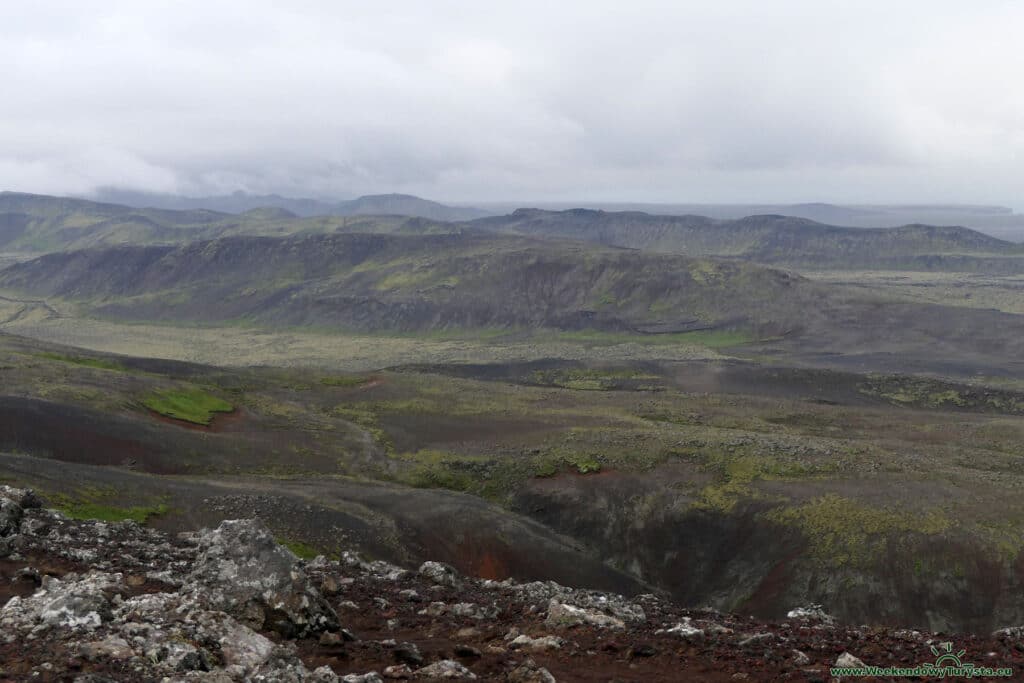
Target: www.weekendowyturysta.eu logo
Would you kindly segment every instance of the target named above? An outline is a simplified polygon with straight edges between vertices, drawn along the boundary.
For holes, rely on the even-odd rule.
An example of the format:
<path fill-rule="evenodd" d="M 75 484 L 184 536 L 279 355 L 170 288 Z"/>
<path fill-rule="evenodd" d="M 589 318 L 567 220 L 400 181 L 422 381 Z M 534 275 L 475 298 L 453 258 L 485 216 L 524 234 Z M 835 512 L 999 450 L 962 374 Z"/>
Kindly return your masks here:
<path fill-rule="evenodd" d="M 1012 668 L 990 668 L 963 661 L 966 652 L 965 648 L 955 652 L 953 642 L 945 642 L 938 646 L 932 645 L 930 649 L 935 658 L 935 662 L 927 662 L 914 667 L 887 666 L 883 667 L 866 665 L 851 667 L 834 666 L 830 670 L 830 675 L 837 677 L 877 676 L 890 677 L 926 677 L 980 679 L 990 677 L 1008 678 L 1014 674 Z"/>

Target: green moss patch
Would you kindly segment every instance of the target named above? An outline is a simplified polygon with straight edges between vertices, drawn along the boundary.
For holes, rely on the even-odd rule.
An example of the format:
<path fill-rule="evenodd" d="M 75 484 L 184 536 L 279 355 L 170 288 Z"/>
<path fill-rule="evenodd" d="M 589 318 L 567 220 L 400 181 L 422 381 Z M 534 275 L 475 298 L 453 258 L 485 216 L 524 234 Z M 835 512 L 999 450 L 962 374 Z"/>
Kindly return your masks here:
<path fill-rule="evenodd" d="M 631 332 L 617 332 L 589 329 L 569 331 L 556 331 L 548 333 L 551 338 L 556 340 L 597 346 L 623 344 L 638 344 L 648 346 L 690 346 L 714 349 L 731 347 L 749 343 L 755 339 L 748 333 L 738 330 L 696 330 L 688 332 L 677 332 L 658 334 L 643 334 Z M 537 332 L 536 337 L 543 339 L 545 332 Z"/>
<path fill-rule="evenodd" d="M 112 522 L 131 520 L 141 524 L 145 523 L 152 517 L 166 514 L 170 509 L 165 505 L 120 507 L 91 502 L 74 502 L 66 500 L 57 503 L 56 508 L 71 518 L 86 520 L 84 519 Z"/>
<path fill-rule="evenodd" d="M 210 425 L 216 413 L 226 413 L 231 412 L 235 409 L 230 403 L 209 394 L 197 388 L 158 391 L 143 400 L 143 404 L 151 410 L 167 417 L 201 425 Z"/>
<path fill-rule="evenodd" d="M 279 538 L 275 540 L 281 545 L 287 548 L 299 558 L 309 560 L 316 558 L 321 553 L 313 546 L 301 541 L 284 538 Z"/>
<path fill-rule="evenodd" d="M 401 476 L 400 480 L 411 486 L 419 488 L 440 488 L 457 491 L 480 493 L 486 479 L 490 464 L 486 459 L 465 456 L 438 450 L 426 449 L 411 453 L 401 454 L 400 459 L 415 464 Z"/>
<path fill-rule="evenodd" d="M 896 405 L 930 408 L 959 409 L 1000 412 L 1010 414 L 1024 414 L 1024 397 L 1021 393 L 997 389 L 954 384 L 930 378 L 898 375 L 890 376 L 875 375 L 870 377 L 859 385 L 858 390 L 863 394 L 880 397 Z"/>
<path fill-rule="evenodd" d="M 78 356 L 70 356 L 57 353 L 46 352 L 37 354 L 37 357 L 82 366 L 115 371 L 126 371 L 124 366 L 116 362 L 104 359 L 82 357 Z"/>
<path fill-rule="evenodd" d="M 827 465 L 814 465 L 796 460 L 760 455 L 738 455 L 713 452 L 703 454 L 705 470 L 716 474 L 716 481 L 704 487 L 700 492 L 698 500 L 694 503 L 694 507 L 722 512 L 729 512 L 742 500 L 759 497 L 752 484 L 758 480 L 798 480 L 825 474 L 831 471 L 831 467 Z"/>
<path fill-rule="evenodd" d="M 660 389 L 650 382 L 658 379 L 656 375 L 627 370 L 571 369 L 535 370 L 531 377 L 533 382 L 546 386 L 556 386 L 576 390 L 605 391 L 625 389 L 644 390 Z"/>
<path fill-rule="evenodd" d="M 845 497 L 830 493 L 799 506 L 774 510 L 767 515 L 774 521 L 798 527 L 809 540 L 811 551 L 821 560 L 830 565 L 863 564 L 878 556 L 881 551 L 887 535 L 903 533 L 938 534 L 950 529 L 952 522 L 939 510 L 924 511 L 871 507 Z"/>
<path fill-rule="evenodd" d="M 354 423 L 366 431 L 376 443 L 383 447 L 386 453 L 393 454 L 394 448 L 392 440 L 380 425 L 378 415 L 374 411 L 358 405 L 343 405 L 335 406 L 331 411 L 332 414 Z"/>
<path fill-rule="evenodd" d="M 331 376 L 319 378 L 320 384 L 325 386 L 349 388 L 356 387 L 366 384 L 370 379 L 364 376 L 350 375 L 342 376 Z"/>

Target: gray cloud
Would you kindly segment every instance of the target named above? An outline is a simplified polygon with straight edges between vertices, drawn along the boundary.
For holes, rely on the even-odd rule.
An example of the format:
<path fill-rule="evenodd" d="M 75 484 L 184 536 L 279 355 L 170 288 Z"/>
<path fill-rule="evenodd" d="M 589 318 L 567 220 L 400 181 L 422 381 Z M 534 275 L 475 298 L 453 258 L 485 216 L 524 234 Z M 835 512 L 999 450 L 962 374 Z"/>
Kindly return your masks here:
<path fill-rule="evenodd" d="M 565 199 L 676 201 L 958 201 L 1012 203 L 1024 188 L 1024 94 L 1018 86 L 1024 58 L 1016 43 L 1024 12 L 1019 3 L 781 1 L 777 2 L 478 2 L 196 1 L 163 2 L 44 0 L 0 6 L 0 188 L 82 194 L 103 186 L 198 194 L 243 190 L 321 196 L 402 190 L 450 200 Z"/>

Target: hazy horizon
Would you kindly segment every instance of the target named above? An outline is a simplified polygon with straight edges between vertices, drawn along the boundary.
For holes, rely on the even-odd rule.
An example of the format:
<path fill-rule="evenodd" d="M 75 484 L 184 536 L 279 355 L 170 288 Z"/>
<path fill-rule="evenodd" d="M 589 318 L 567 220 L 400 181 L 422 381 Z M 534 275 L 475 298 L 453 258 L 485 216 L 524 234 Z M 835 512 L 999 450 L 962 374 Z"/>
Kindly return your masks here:
<path fill-rule="evenodd" d="M 106 187 L 198 197 L 242 191 L 291 197 L 340 198 L 389 192 L 408 193 L 449 203 L 868 204 L 958 204 L 1015 206 L 1024 186 L 1024 96 L 1014 83 L 1024 64 L 1017 42 L 1024 7 L 1004 1 L 973 7 L 951 2 L 925 3 L 741 2 L 634 3 L 480 4 L 462 2 L 367 4 L 310 0 L 283 7 L 267 1 L 156 5 L 125 2 L 47 0 L 0 8 L 0 60 L 5 97 L 0 105 L 0 189 L 84 196 Z"/>
<path fill-rule="evenodd" d="M 527 198 L 474 200 L 418 195 L 387 190 L 371 191 L 361 194 L 308 196 L 275 192 L 258 193 L 238 190 L 223 194 L 199 195 L 154 192 L 114 187 L 102 187 L 88 192 L 67 194 L 68 197 L 117 203 L 120 195 L 129 195 L 175 198 L 199 201 L 209 198 L 218 199 L 233 196 L 247 197 L 276 196 L 289 201 L 310 201 L 326 203 L 343 202 L 365 197 L 407 194 L 411 196 L 452 206 L 487 208 L 531 207 L 544 208 L 557 206 L 585 208 L 589 206 L 613 207 L 619 206 L 676 207 L 688 206 L 727 207 L 765 207 L 769 206 L 790 207 L 819 205 L 852 208 L 882 208 L 895 210 L 932 209 L 968 210 L 977 209 L 1004 209 L 1010 213 L 1004 215 L 1019 215 L 1016 206 L 1006 203 L 932 202 L 835 202 L 814 200 L 786 202 L 776 201 L 744 201 L 740 200 L 724 202 L 676 201 L 630 201 L 611 197 L 596 199 L 576 198 L 539 200 Z M 9 190 L 0 187 L 0 192 Z"/>

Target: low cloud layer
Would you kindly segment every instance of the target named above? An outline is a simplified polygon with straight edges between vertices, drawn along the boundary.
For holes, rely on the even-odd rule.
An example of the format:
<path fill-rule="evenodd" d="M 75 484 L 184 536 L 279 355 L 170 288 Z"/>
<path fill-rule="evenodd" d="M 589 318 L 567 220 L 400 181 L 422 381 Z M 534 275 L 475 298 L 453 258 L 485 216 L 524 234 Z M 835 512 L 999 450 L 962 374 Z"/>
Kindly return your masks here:
<path fill-rule="evenodd" d="M 883 2 L 494 2 L 187 1 L 42 0 L 35 3 L 4 3 L 0 16 L 0 189 L 81 194 L 106 186 L 197 195 L 236 191 L 327 197 L 400 190 L 447 200 L 826 201 L 949 201 L 1013 203 L 1024 191 L 1024 53 L 1018 46 L 1024 11 L 1020 3 Z"/>

